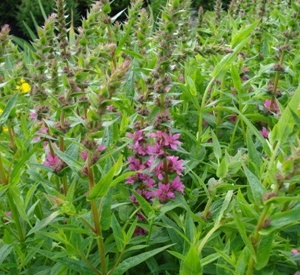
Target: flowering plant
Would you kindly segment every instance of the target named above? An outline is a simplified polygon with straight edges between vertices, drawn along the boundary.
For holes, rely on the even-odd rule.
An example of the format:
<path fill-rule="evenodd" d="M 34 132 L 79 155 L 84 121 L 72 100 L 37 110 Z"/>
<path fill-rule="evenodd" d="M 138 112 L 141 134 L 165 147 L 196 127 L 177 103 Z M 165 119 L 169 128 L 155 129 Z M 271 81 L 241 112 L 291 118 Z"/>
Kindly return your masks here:
<path fill-rule="evenodd" d="M 190 1 L 168 0 L 158 19 L 153 18 L 151 11 L 144 9 L 142 0 L 135 0 L 126 12 L 127 20 L 122 23 L 110 15 L 110 1 L 96 1 L 78 29 L 66 16 L 64 0 L 56 0 L 56 10 L 38 30 L 38 38 L 30 43 L 14 44 L 8 26 L 3 26 L 0 35 L 0 178 L 1 214 L 0 271 L 5 274 L 180 274 L 299 274 L 299 206 L 299 111 L 300 97 L 299 78 L 299 3 L 288 1 L 257 1 L 258 6 L 249 1 L 233 1 L 226 12 L 219 1 L 215 1 L 215 10 L 192 12 Z"/>

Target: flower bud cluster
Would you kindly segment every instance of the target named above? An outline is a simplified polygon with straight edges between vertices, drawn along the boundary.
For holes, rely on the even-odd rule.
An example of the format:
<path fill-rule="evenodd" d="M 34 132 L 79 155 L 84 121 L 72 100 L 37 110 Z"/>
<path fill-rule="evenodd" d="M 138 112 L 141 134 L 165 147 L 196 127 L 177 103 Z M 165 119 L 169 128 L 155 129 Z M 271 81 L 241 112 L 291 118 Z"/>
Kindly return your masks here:
<path fill-rule="evenodd" d="M 180 135 L 158 131 L 150 133 L 146 136 L 146 132 L 141 130 L 128 135 L 133 141 L 131 148 L 133 151 L 133 155 L 128 158 L 129 166 L 129 170 L 138 172 L 133 176 L 129 177 L 126 182 L 127 184 L 131 184 L 138 193 L 148 200 L 152 201 L 157 198 L 161 202 L 165 202 L 175 197 L 175 192 L 184 193 L 184 186 L 181 181 L 183 166 L 183 160 L 176 156 L 170 154 L 169 150 L 176 150 L 181 143 L 179 140 Z M 135 203 L 135 200 L 133 196 L 132 198 Z"/>

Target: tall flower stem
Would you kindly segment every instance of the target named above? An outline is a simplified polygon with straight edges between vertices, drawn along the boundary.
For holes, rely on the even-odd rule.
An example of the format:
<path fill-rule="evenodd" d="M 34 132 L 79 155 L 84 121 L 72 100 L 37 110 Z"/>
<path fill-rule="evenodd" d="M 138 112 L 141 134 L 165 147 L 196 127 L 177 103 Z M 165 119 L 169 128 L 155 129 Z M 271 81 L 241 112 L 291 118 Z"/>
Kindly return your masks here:
<path fill-rule="evenodd" d="M 4 185 L 8 183 L 8 178 L 7 180 L 6 172 L 4 168 L 4 166 L 2 160 L 2 155 L 0 152 L 0 184 L 3 184 Z"/>
<path fill-rule="evenodd" d="M 93 230 L 96 237 L 98 249 L 100 259 L 102 274 L 107 274 L 105 256 L 105 249 L 102 232 L 100 221 L 100 214 L 99 210 L 97 206 L 96 199 L 92 199 L 90 202 L 91 206 L 92 215 L 94 223 L 94 228 Z M 93 171 L 89 164 L 88 168 L 89 188 L 90 193 L 91 191 L 95 185 Z M 90 155 L 87 157 L 90 158 Z"/>

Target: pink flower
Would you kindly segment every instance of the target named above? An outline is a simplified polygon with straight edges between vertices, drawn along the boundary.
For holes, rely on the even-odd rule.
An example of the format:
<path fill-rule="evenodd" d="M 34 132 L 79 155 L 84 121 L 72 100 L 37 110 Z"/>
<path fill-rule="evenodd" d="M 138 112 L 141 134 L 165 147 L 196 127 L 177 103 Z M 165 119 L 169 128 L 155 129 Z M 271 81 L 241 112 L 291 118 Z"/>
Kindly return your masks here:
<path fill-rule="evenodd" d="M 43 127 L 39 129 L 36 134 L 37 136 L 34 137 L 32 141 L 35 143 L 36 142 L 40 141 L 41 139 L 41 137 L 43 137 L 48 134 L 48 129 L 47 127 Z"/>
<path fill-rule="evenodd" d="M 134 171 L 144 170 L 145 169 L 145 165 L 142 164 L 140 160 L 133 157 L 128 157 L 129 164 L 129 168 Z"/>
<path fill-rule="evenodd" d="M 37 114 L 35 110 L 31 110 L 29 116 L 29 118 L 33 120 L 37 119 Z"/>
<path fill-rule="evenodd" d="M 175 156 L 169 156 L 167 157 L 168 161 L 168 172 L 174 172 L 178 174 L 176 175 L 182 175 L 181 171 L 185 170 L 184 169 L 183 164 L 183 160 L 179 159 L 179 157 Z"/>
<path fill-rule="evenodd" d="M 165 184 L 159 183 L 158 186 L 158 190 L 154 191 L 153 192 L 154 195 L 158 197 L 158 199 L 162 202 L 164 202 L 175 197 L 174 191 L 172 189 L 170 184 Z"/>
<path fill-rule="evenodd" d="M 140 130 L 133 133 L 134 134 L 128 133 L 127 136 L 132 139 L 133 139 L 133 146 L 129 147 L 131 148 L 137 153 L 141 155 L 146 155 L 148 152 L 147 146 L 145 144 L 145 139 L 144 132 Z"/>
<path fill-rule="evenodd" d="M 144 229 L 138 226 L 135 228 L 134 235 L 134 236 L 138 236 L 147 234 L 147 231 Z"/>
<path fill-rule="evenodd" d="M 181 183 L 180 178 L 181 177 L 177 177 L 172 181 L 171 188 L 172 190 L 177 191 L 181 193 L 185 192 L 184 191 L 185 186 Z"/>
<path fill-rule="evenodd" d="M 89 151 L 85 150 L 81 153 L 80 154 L 81 157 L 85 162 L 88 156 L 88 152 Z"/>
<path fill-rule="evenodd" d="M 48 155 L 47 153 L 46 160 L 42 163 L 45 165 L 50 167 L 54 169 L 60 164 L 60 158 L 59 160 L 58 156 L 53 156 L 49 153 Z"/>
<path fill-rule="evenodd" d="M 106 149 L 106 146 L 102 144 L 98 146 L 97 151 L 100 152 Z"/>
<path fill-rule="evenodd" d="M 165 88 L 165 92 L 169 92 L 171 89 L 171 87 L 170 86 L 166 86 Z"/>
<path fill-rule="evenodd" d="M 292 249 L 291 251 L 293 255 L 298 255 L 299 253 L 300 252 L 296 249 Z"/>
<path fill-rule="evenodd" d="M 264 101 L 264 107 L 266 112 L 271 112 L 277 114 L 279 113 L 279 108 L 276 101 L 274 100 L 268 100 L 268 99 Z"/>
<path fill-rule="evenodd" d="M 266 140 L 269 136 L 269 132 L 266 127 L 262 127 L 262 131 L 261 129 L 260 133 Z"/>

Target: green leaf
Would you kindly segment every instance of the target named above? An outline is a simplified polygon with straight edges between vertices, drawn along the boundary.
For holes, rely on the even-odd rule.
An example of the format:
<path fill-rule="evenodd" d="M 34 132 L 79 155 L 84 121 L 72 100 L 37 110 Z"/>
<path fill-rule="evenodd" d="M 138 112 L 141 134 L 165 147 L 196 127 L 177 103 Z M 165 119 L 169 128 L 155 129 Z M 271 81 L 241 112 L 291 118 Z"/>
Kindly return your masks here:
<path fill-rule="evenodd" d="M 219 163 L 220 158 L 222 157 L 222 153 L 220 144 L 217 137 L 213 131 L 211 131 L 212 139 L 213 151 L 215 156 Z"/>
<path fill-rule="evenodd" d="M 18 98 L 18 93 L 15 93 L 8 102 L 5 107 L 0 117 L 0 126 L 4 125 L 6 122 L 12 110 L 15 106 Z"/>
<path fill-rule="evenodd" d="M 139 194 L 137 192 L 133 191 L 133 193 L 144 213 L 148 218 L 154 211 L 152 207 L 148 201 L 143 197 Z"/>
<path fill-rule="evenodd" d="M 274 127 L 270 134 L 270 140 L 272 144 L 277 141 L 284 143 L 290 136 L 293 130 L 295 124 L 294 120 L 292 116 L 291 110 L 295 111 L 298 109 L 300 102 L 300 85 L 299 85 L 284 111 L 282 113 L 279 120 L 275 126 Z"/>
<path fill-rule="evenodd" d="M 228 191 L 224 199 L 219 215 L 217 219 L 216 220 L 216 224 L 220 223 L 220 222 L 222 219 L 226 210 L 227 210 L 231 201 L 233 194 L 233 190 L 229 190 L 231 191 Z"/>
<path fill-rule="evenodd" d="M 262 196 L 266 191 L 261 181 L 244 165 L 243 166 L 244 171 L 249 183 L 251 194 L 249 197 L 249 199 L 253 198 L 253 202 L 257 205 L 260 205 L 262 201 Z"/>
<path fill-rule="evenodd" d="M 111 227 L 112 227 L 114 239 L 118 250 L 120 252 L 122 251 L 124 247 L 125 241 L 124 242 L 125 233 L 122 229 L 117 219 L 114 214 L 112 214 Z"/>
<path fill-rule="evenodd" d="M 235 108 L 233 108 L 232 111 L 238 114 L 240 119 L 242 119 L 245 124 L 247 125 L 249 131 L 250 129 L 251 133 L 255 135 L 258 140 L 259 140 L 263 147 L 264 152 L 269 156 L 271 155 L 271 151 L 266 140 L 265 140 L 257 129 L 246 116 L 237 109 Z M 231 109 L 230 107 L 229 109 Z"/>
<path fill-rule="evenodd" d="M 248 42 L 250 38 L 251 33 L 257 25 L 259 21 L 255 22 L 239 32 L 238 34 L 234 36 L 232 43 L 233 48 L 234 46 L 233 52 L 223 57 L 223 58 L 215 67 L 211 75 L 215 80 L 221 79 L 224 75 L 229 69 L 232 62 L 233 62 L 237 55 L 241 50 Z M 241 41 L 241 37 L 245 37 L 242 39 Z"/>
<path fill-rule="evenodd" d="M 253 164 L 258 168 L 260 168 L 261 164 L 261 158 L 257 150 L 256 149 L 252 139 L 252 134 L 251 136 L 250 131 L 247 131 L 246 138 L 247 146 L 249 154 L 249 157 Z"/>
<path fill-rule="evenodd" d="M 259 21 L 255 21 L 254 23 L 248 26 L 243 29 L 239 30 L 232 38 L 231 42 L 231 46 L 234 47 L 238 46 L 239 44 L 245 40 L 248 40 L 249 36 L 255 28 L 258 25 Z"/>
<path fill-rule="evenodd" d="M 192 96 L 196 96 L 197 95 L 197 91 L 196 86 L 194 80 L 190 77 L 188 76 L 187 75 L 185 79 L 189 89 L 189 91 Z"/>
<path fill-rule="evenodd" d="M 283 228 L 291 226 L 300 223 L 300 209 L 298 208 L 296 209 L 290 210 L 285 212 L 281 212 L 273 215 L 272 217 L 271 215 L 271 224 L 268 228 L 263 228 L 260 232 L 262 235 L 266 235 L 283 229 Z"/>
<path fill-rule="evenodd" d="M 40 221 L 37 221 L 34 227 L 28 232 L 27 236 L 31 235 L 31 234 L 36 232 L 50 224 L 53 220 L 54 221 L 59 214 L 59 211 L 58 211 L 51 213 L 48 217 Z"/>
<path fill-rule="evenodd" d="M 134 267 L 159 253 L 174 245 L 175 244 L 170 244 L 153 250 L 136 255 L 132 257 L 130 257 L 121 262 L 113 272 L 112 275 L 121 275 L 123 274 L 131 268 Z"/>
<path fill-rule="evenodd" d="M 233 215 L 236 227 L 237 228 L 240 235 L 245 245 L 248 249 L 251 255 L 255 260 L 256 258 L 256 254 L 252 244 L 249 238 L 246 230 L 245 225 L 242 220 L 235 211 L 233 211 Z"/>
<path fill-rule="evenodd" d="M 104 231 L 109 229 L 111 225 L 112 212 L 111 208 L 112 200 L 112 196 L 111 192 L 108 192 L 107 196 L 103 197 L 101 201 L 101 205 L 100 212 L 101 210 L 100 221 L 102 230 L 104 230 Z"/>
<path fill-rule="evenodd" d="M 236 67 L 236 65 L 232 64 L 231 69 L 231 77 L 233 82 L 234 88 L 238 91 L 240 91 L 242 86 L 241 79 L 240 75 Z"/>
<path fill-rule="evenodd" d="M 0 249 L 0 264 L 1 266 L 4 260 L 5 260 L 7 256 L 9 256 L 11 252 L 13 249 L 13 245 L 9 244 L 3 244 Z"/>
<path fill-rule="evenodd" d="M 228 172 L 228 167 L 226 158 L 223 158 L 220 164 L 221 165 L 218 165 L 217 171 L 216 173 L 218 178 L 222 178 L 226 177 L 226 176 Z"/>
<path fill-rule="evenodd" d="M 191 246 L 188 252 L 183 261 L 181 266 L 180 273 L 182 275 L 196 275 L 194 274 L 201 275 L 203 272 L 202 266 L 201 264 L 200 257 L 195 246 L 191 245 Z"/>
<path fill-rule="evenodd" d="M 121 155 L 120 155 L 117 161 L 110 169 L 100 180 L 91 191 L 87 198 L 89 200 L 99 197 L 104 197 L 107 193 L 112 184 L 113 180 L 113 177 L 119 172 L 121 168 L 123 163 L 122 160 L 123 156 Z"/>
<path fill-rule="evenodd" d="M 58 148 L 55 146 L 53 146 L 53 149 L 56 155 L 70 167 L 74 172 L 78 172 L 82 167 L 82 164 L 76 160 L 73 156 L 73 152 L 71 149 L 70 152 L 63 152 Z"/>
<path fill-rule="evenodd" d="M 268 264 L 272 248 L 273 244 L 274 233 L 269 235 L 263 236 L 261 241 L 260 241 L 257 253 L 257 261 L 255 265 L 255 269 L 257 270 L 261 270 L 263 268 Z"/>

